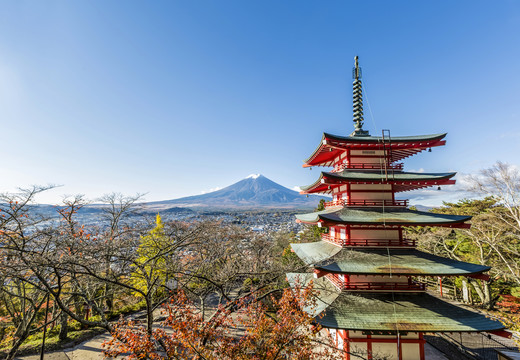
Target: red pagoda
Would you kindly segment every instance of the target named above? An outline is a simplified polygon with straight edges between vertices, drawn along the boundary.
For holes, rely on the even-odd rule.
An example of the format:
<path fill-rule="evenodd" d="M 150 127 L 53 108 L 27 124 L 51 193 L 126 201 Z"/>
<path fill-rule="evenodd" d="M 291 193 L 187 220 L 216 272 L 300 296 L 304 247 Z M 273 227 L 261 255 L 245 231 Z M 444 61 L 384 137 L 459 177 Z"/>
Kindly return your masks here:
<path fill-rule="evenodd" d="M 374 358 L 379 355 L 398 360 L 425 360 L 423 333 L 500 331 L 504 328 L 502 324 L 479 314 L 450 304 L 426 293 L 425 284 L 418 281 L 416 277 L 465 276 L 486 280 L 489 267 L 449 259 L 416 250 L 416 242 L 403 237 L 403 226 L 438 226 L 454 228 L 469 228 L 470 216 L 443 215 L 407 209 L 408 200 L 396 200 L 396 193 L 423 188 L 454 184 L 454 173 L 419 173 L 403 171 L 402 159 L 445 144 L 445 134 L 391 137 L 389 131 L 383 130 L 382 136 L 372 136 L 363 128 L 363 113 L 361 75 L 356 56 L 354 72 L 354 132 L 348 136 L 338 136 L 324 133 L 319 146 L 305 162 L 304 167 L 322 166 L 333 168 L 321 174 L 315 183 L 302 188 L 302 194 L 331 194 L 332 198 L 322 211 L 297 215 L 297 221 L 329 229 L 320 242 L 292 244 L 292 249 L 303 261 L 314 269 L 313 273 L 290 273 L 287 277 L 291 284 L 309 282 L 313 277 L 315 286 L 319 291 L 318 306 L 313 311 L 317 322 L 330 332 L 338 347 L 346 351 L 346 359 Z"/>

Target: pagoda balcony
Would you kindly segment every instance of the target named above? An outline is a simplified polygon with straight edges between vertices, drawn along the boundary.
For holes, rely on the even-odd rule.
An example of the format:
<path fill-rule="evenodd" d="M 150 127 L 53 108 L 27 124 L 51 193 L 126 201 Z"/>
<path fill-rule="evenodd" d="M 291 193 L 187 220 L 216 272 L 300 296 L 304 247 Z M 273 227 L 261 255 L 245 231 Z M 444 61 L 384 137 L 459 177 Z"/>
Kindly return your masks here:
<path fill-rule="evenodd" d="M 357 163 L 351 163 L 347 164 L 340 164 L 335 166 L 331 172 L 339 172 L 345 170 L 384 170 L 385 168 L 384 164 Z M 387 164 L 386 167 L 387 170 L 392 170 L 403 171 L 403 163 L 397 163 L 395 164 Z"/>
<path fill-rule="evenodd" d="M 408 207 L 408 200 L 358 200 L 340 199 L 342 200 L 337 200 L 324 203 L 325 208 L 339 207 L 348 206 L 366 206 L 381 207 L 385 206 L 392 207 Z"/>
<path fill-rule="evenodd" d="M 404 283 L 397 283 L 375 282 L 358 282 L 354 283 L 345 283 L 342 289 L 352 291 L 425 291 L 425 284 L 419 283 L 410 283 L 412 284 Z"/>
<path fill-rule="evenodd" d="M 342 239 L 338 237 L 334 237 L 329 234 L 322 234 L 322 240 L 338 245 L 346 247 L 351 246 L 356 246 L 379 247 L 416 247 L 416 241 L 407 239 Z"/>
<path fill-rule="evenodd" d="M 345 282 L 341 280 L 337 274 L 327 274 L 326 276 L 337 289 L 344 291 L 404 291 L 402 292 L 411 291 L 426 291 L 426 287 L 424 283 L 413 282 L 409 283 L 374 282 Z"/>

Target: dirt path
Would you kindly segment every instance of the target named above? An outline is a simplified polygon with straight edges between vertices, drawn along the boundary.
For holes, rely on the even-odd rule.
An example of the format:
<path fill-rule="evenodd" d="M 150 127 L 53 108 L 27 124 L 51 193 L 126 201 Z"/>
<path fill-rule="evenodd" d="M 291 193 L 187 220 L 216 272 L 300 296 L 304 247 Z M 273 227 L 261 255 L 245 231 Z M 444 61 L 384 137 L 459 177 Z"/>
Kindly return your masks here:
<path fill-rule="evenodd" d="M 110 339 L 110 335 L 108 333 L 104 333 L 86 341 L 80 344 L 75 347 L 58 351 L 45 353 L 44 358 L 46 360 L 99 360 L 103 359 L 101 344 Z M 14 358 L 17 360 L 39 360 L 41 355 L 37 355 L 22 356 Z"/>

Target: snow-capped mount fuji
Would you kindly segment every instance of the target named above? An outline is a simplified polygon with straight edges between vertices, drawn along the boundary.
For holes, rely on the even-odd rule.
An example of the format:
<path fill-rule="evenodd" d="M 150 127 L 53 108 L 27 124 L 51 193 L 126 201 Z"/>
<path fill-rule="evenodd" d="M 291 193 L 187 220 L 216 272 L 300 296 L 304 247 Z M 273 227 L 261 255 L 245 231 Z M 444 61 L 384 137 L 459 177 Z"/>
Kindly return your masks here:
<path fill-rule="evenodd" d="M 204 208 L 227 209 L 246 209 L 250 210 L 259 209 L 306 209 L 315 208 L 318 204 L 320 199 L 330 200 L 329 198 L 318 196 L 311 196 L 307 197 L 274 182 L 261 174 L 253 174 L 231 185 L 219 190 L 200 195 L 185 197 L 177 199 L 147 203 L 146 207 L 166 209 L 170 207 Z"/>

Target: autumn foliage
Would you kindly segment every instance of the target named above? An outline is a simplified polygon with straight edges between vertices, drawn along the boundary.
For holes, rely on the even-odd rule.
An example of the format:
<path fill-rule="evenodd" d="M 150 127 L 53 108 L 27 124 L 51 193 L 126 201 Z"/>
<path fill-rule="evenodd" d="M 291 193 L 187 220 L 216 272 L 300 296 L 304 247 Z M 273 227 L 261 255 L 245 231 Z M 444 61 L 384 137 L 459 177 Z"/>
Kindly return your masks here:
<path fill-rule="evenodd" d="M 501 297 L 500 301 L 498 301 L 496 305 L 513 314 L 520 314 L 520 298 L 510 295 L 502 295 L 499 297 Z"/>
<path fill-rule="evenodd" d="M 190 302 L 182 291 L 175 293 L 168 304 L 164 308 L 166 319 L 149 335 L 145 326 L 139 323 L 120 320 L 112 332 L 113 339 L 105 343 L 105 355 L 109 357 L 125 354 L 130 359 L 224 359 L 263 359 L 267 360 L 284 359 L 335 359 L 339 354 L 332 344 L 330 339 L 320 334 L 320 327 L 314 324 L 312 315 L 305 311 L 315 307 L 315 292 L 311 286 L 284 290 L 280 298 L 269 297 L 269 307 L 256 296 L 245 297 L 236 302 L 218 306 L 211 316 L 204 319 L 196 306 Z"/>

